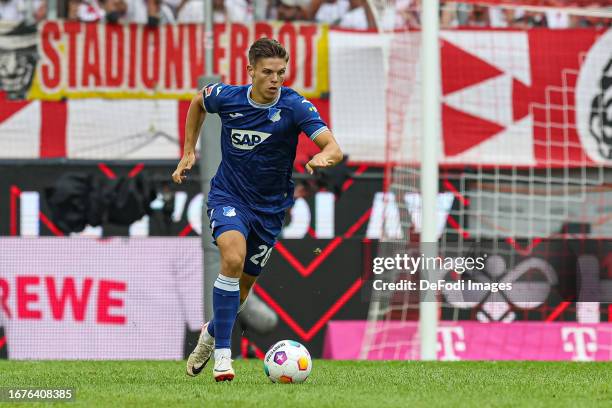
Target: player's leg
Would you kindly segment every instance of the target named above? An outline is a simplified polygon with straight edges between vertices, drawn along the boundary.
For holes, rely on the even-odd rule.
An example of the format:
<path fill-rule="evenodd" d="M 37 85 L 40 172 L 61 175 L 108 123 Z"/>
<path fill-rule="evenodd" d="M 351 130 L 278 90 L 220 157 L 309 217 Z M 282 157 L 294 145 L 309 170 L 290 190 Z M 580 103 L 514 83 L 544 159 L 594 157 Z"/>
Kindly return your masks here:
<path fill-rule="evenodd" d="M 187 367 L 187 373 L 191 376 L 197 376 L 203 369 L 211 357 L 214 351 L 215 340 L 214 321 L 214 317 L 208 322 L 206 322 L 202 328 L 196 347 L 189 357 Z M 250 292 L 258 277 L 244 271 L 241 275 L 239 283 L 240 293 L 240 305 L 237 314 L 240 314 L 245 307 Z M 247 247 L 247 255 L 249 252 L 248 248 L 252 247 L 250 238 Z M 250 268 L 252 274 L 254 269 Z M 253 251 L 252 255 L 257 254 Z"/>
<path fill-rule="evenodd" d="M 247 245 L 243 271 L 239 280 L 240 298 L 240 303 L 237 315 L 240 314 L 244 309 L 252 288 L 261 272 L 271 253 L 271 248 L 275 245 L 272 243 L 268 243 L 253 232 L 249 234 L 246 244 Z M 208 344 L 213 344 L 215 335 L 214 325 L 215 317 L 205 325 L 203 332 L 202 339 Z"/>
<path fill-rule="evenodd" d="M 215 284 L 215 292 L 221 292 L 216 287 L 225 285 L 216 283 L 224 282 L 234 289 L 232 283 L 235 279 L 236 272 L 231 272 L 231 263 L 244 263 L 244 248 L 241 254 L 235 254 L 231 248 L 237 248 L 231 238 L 236 236 L 238 240 L 237 247 L 244 246 L 244 236 L 248 236 L 248 220 L 243 212 L 231 206 L 220 206 L 211 208 L 208 212 L 213 237 L 221 252 L 221 273 Z M 199 375 L 215 351 L 215 318 L 204 325 L 195 348 L 188 358 L 187 365 L 187 375 L 194 376 Z M 223 296 L 219 297 L 220 303 L 224 304 Z M 215 302 L 215 293 L 213 293 L 213 310 Z M 223 241 L 224 249 L 222 249 L 219 241 Z M 242 261 L 231 261 L 236 258 Z M 218 316 L 215 309 L 213 315 Z M 222 323 L 223 328 L 228 325 Z"/>
<path fill-rule="evenodd" d="M 218 240 L 223 232 L 234 230 L 243 232 L 248 238 L 246 242 L 246 257 L 242 257 L 244 267 L 239 279 L 240 297 L 240 305 L 238 313 L 244 308 L 251 289 L 269 258 L 276 238 L 282 226 L 282 214 L 260 219 L 252 214 L 247 214 L 240 210 L 235 210 L 231 216 L 225 216 L 232 213 L 233 207 L 218 207 L 208 212 L 213 233 L 213 237 L 217 239 L 217 245 L 221 248 Z M 194 376 L 201 372 L 213 353 L 215 341 L 216 311 L 215 317 L 205 324 L 201 333 L 198 344 L 188 359 L 187 374 Z M 259 233 L 249 232 L 248 224 L 255 224 Z M 268 228 L 263 228 L 264 223 Z M 266 240 L 260 237 L 265 236 Z"/>
<path fill-rule="evenodd" d="M 240 290 L 240 304 L 239 313 L 245 308 L 247 300 L 253 286 L 257 280 L 271 253 L 274 243 L 270 243 L 263 239 L 253 230 L 249 235 L 246 242 L 246 254 L 243 271 L 239 282 Z"/>
<path fill-rule="evenodd" d="M 256 281 L 258 277 L 245 274 L 244 271 L 240 278 L 239 284 L 240 292 L 240 305 L 238 311 L 239 315 L 244 309 L 249 295 L 252 287 Z M 203 327 L 201 335 L 203 341 L 209 344 L 214 344 L 214 316 L 210 321 L 206 323 Z"/>
<path fill-rule="evenodd" d="M 240 296 L 240 305 L 238 310 L 238 314 L 245 308 L 247 300 L 252 288 L 261 272 L 268 260 L 272 251 L 274 244 L 273 238 L 268 237 L 272 242 L 263 239 L 256 232 L 250 232 L 246 241 L 246 256 L 244 259 L 244 266 L 239 280 Z M 215 336 L 213 319 L 207 326 L 208 330 L 207 334 L 214 338 Z"/>
<path fill-rule="evenodd" d="M 187 367 L 187 373 L 191 376 L 197 376 L 204 368 L 213 354 L 215 345 L 214 321 L 214 317 L 203 325 L 196 347 L 189 357 Z M 240 293 L 240 305 L 237 314 L 239 315 L 246 305 L 246 301 L 253 285 L 256 281 L 257 277 L 243 273 L 239 281 Z"/>
<path fill-rule="evenodd" d="M 240 306 L 238 312 L 239 313 L 243 311 L 246 305 L 247 300 L 253 286 L 256 283 L 258 276 L 249 275 L 243 271 L 239 282 L 240 292 Z"/>
<path fill-rule="evenodd" d="M 215 349 L 214 353 L 215 363 L 213 374 L 216 381 L 232 380 L 234 376 L 234 371 L 231 365 L 231 343 L 232 331 L 240 303 L 240 277 L 243 271 L 246 252 L 246 238 L 242 232 L 234 230 L 227 230 L 219 235 L 216 240 L 220 252 L 221 264 L 221 270 L 214 285 L 213 294 Z"/>

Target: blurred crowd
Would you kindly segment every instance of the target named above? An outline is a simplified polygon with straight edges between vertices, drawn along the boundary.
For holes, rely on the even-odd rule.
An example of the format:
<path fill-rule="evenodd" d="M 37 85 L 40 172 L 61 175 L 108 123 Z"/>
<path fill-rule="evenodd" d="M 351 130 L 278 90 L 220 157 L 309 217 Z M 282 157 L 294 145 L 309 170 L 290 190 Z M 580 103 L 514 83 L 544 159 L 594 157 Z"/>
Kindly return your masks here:
<path fill-rule="evenodd" d="M 217 23 L 232 22 L 248 23 L 255 20 L 312 21 L 348 29 L 363 30 L 381 28 L 385 29 L 420 28 L 420 0 L 225 0 L 213 0 L 213 21 Z M 204 19 L 204 0 L 57 0 L 58 18 L 77 21 L 119 23 L 132 22 L 152 25 L 182 23 L 202 23 Z M 554 8 L 544 11 L 534 11 L 529 8 L 520 8 L 521 2 L 516 1 L 514 7 L 489 6 L 441 0 L 440 15 L 442 28 L 464 27 L 525 28 L 539 27 L 558 28 L 587 27 L 609 27 L 612 19 L 599 16 L 580 16 L 569 13 L 565 8 Z M 36 22 L 47 18 L 47 0 L 0 0 L 0 20 Z M 612 0 L 539 0 L 538 5 L 553 7 L 569 6 L 611 11 Z"/>

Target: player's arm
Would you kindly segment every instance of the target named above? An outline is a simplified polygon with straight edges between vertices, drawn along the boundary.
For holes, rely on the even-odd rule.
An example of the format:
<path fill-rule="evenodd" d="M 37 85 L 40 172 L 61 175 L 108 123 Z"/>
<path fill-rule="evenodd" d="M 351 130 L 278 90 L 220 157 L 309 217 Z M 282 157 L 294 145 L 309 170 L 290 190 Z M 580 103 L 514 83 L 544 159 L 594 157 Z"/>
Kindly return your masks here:
<path fill-rule="evenodd" d="M 321 118 L 316 108 L 311 102 L 304 98 L 296 101 L 294 108 L 295 119 L 298 126 L 322 151 L 314 156 L 306 165 L 306 169 L 311 175 L 318 168 L 330 167 L 339 163 L 343 158 L 343 154 L 333 135 L 325 123 Z"/>
<path fill-rule="evenodd" d="M 180 184 L 186 179 L 186 171 L 190 170 L 195 162 L 195 149 L 199 136 L 201 127 L 206 117 L 206 112 L 203 103 L 203 93 L 199 92 L 192 100 L 188 110 L 185 129 L 185 133 L 184 152 L 182 157 L 178 164 L 176 169 L 172 175 L 172 178 L 175 183 Z"/>
<path fill-rule="evenodd" d="M 305 166 L 307 171 L 311 174 L 313 174 L 315 168 L 322 168 L 331 167 L 341 162 L 343 158 L 343 154 L 331 131 L 325 129 L 322 133 L 318 134 L 314 140 L 314 143 L 322 150 L 313 157 Z"/>

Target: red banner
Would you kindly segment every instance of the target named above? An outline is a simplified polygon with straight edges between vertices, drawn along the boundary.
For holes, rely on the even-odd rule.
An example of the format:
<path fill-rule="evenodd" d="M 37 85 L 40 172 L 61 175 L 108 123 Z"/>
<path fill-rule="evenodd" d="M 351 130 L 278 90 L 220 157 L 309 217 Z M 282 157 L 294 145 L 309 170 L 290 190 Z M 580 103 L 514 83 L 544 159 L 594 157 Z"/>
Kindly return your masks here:
<path fill-rule="evenodd" d="M 5 158 L 65 157 L 77 159 L 174 159 L 180 156 L 186 111 L 204 63 L 203 31 L 197 25 L 167 26 L 155 29 L 138 26 L 89 25 L 81 23 L 47 22 L 37 32 L 5 33 L 0 37 L 2 61 L 17 61 L 0 70 L 0 122 L 0 155 Z M 441 164 L 451 166 L 477 165 L 535 167 L 585 167 L 612 163 L 611 122 L 608 106 L 612 33 L 593 29 L 567 30 L 450 30 L 441 32 Z M 383 164 L 388 160 L 386 147 L 391 141 L 398 161 L 415 160 L 421 125 L 419 32 L 399 33 L 392 37 L 371 33 L 337 31 L 310 24 L 259 24 L 247 25 L 216 25 L 215 67 L 230 84 L 246 83 L 247 46 L 260 35 L 274 35 L 288 47 L 291 54 L 287 84 L 311 99 L 331 127 L 344 150 L 354 162 Z"/>
<path fill-rule="evenodd" d="M 164 25 L 156 28 L 134 25 L 96 24 L 62 21 L 50 21 L 41 25 L 39 42 L 40 60 L 37 70 L 38 75 L 29 94 L 29 99 L 51 99 L 83 97 L 174 98 L 189 99 L 198 84 L 198 77 L 204 73 L 205 57 L 205 44 L 204 31 L 202 25 Z M 321 26 L 305 23 L 288 23 L 284 24 L 263 22 L 247 26 L 240 24 L 217 24 L 213 30 L 216 39 L 213 64 L 215 72 L 221 73 L 224 81 L 234 84 L 244 84 L 249 82 L 246 72 L 248 46 L 257 38 L 264 36 L 278 38 L 291 54 L 286 84 L 308 95 L 320 93 L 326 81 L 318 82 L 319 62 L 318 52 L 325 52 L 326 30 Z"/>

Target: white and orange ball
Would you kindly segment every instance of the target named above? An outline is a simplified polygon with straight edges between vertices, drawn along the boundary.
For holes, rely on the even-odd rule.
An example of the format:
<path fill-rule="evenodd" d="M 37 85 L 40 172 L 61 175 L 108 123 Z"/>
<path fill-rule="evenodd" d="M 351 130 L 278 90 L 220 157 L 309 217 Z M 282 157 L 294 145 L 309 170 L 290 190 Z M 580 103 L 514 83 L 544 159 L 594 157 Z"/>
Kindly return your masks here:
<path fill-rule="evenodd" d="M 283 340 L 276 343 L 269 349 L 264 358 L 264 369 L 265 373 L 272 382 L 279 383 L 300 383 L 304 382 L 311 372 L 312 366 L 312 360 L 308 351 L 302 344 L 292 340 Z"/>

